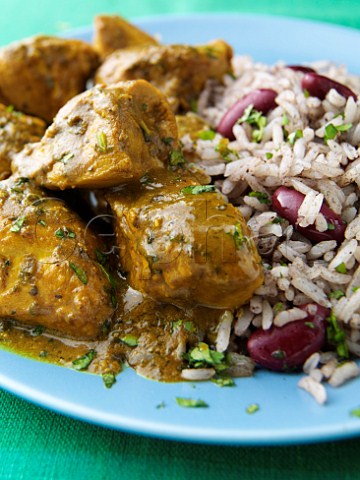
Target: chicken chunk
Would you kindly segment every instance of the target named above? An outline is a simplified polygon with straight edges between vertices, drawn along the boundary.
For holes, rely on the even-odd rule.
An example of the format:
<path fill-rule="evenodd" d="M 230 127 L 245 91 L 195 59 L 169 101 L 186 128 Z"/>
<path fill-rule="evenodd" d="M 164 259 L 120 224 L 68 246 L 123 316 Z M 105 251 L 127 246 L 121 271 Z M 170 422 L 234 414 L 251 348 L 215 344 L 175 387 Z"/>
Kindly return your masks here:
<path fill-rule="evenodd" d="M 120 81 L 137 79 L 142 78 L 150 82 L 160 90 L 168 99 L 174 112 L 190 110 L 193 103 L 198 97 L 209 79 L 214 79 L 221 82 L 225 74 L 231 71 L 232 48 L 221 39 L 202 46 L 195 47 L 186 45 L 166 45 L 137 47 L 119 50 L 110 55 L 99 68 L 95 77 L 96 83 L 112 84 Z"/>
<path fill-rule="evenodd" d="M 99 62 L 97 54 L 91 46 L 82 41 L 58 38 L 47 36 L 36 36 L 10 45 L 0 50 L 0 97 L 3 103 L 14 105 L 15 109 L 32 115 L 38 116 L 50 123 L 58 111 L 69 99 L 84 90 L 87 81 L 97 67 Z"/>
<path fill-rule="evenodd" d="M 116 50 L 139 45 L 157 45 L 158 43 L 155 38 L 128 22 L 124 18 L 114 15 L 100 15 L 95 17 L 94 24 L 94 37 L 93 41 L 94 49 L 97 51 L 101 58 L 105 58 Z"/>
<path fill-rule="evenodd" d="M 97 86 L 81 94 L 70 101 L 61 109 L 40 143 L 35 145 L 17 157 L 13 163 L 13 167 L 20 175 L 32 178 L 39 184 L 51 189 L 84 188 L 102 188 L 121 184 L 141 178 L 149 169 L 163 166 L 178 148 L 176 121 L 164 96 L 148 82 L 137 80 L 109 86 Z"/>
<path fill-rule="evenodd" d="M 13 176 L 0 183 L 0 317 L 12 319 L 22 324 L 33 326 L 39 325 L 51 331 L 79 339 L 90 339 L 98 336 L 104 322 L 110 319 L 114 310 L 111 301 L 111 288 L 105 270 L 96 262 L 96 251 L 103 248 L 101 242 L 61 200 L 46 196 L 42 190 L 35 186 L 25 178 Z"/>
<path fill-rule="evenodd" d="M 108 194 L 107 198 L 114 215 L 115 227 L 121 267 L 128 275 L 129 285 L 158 301 L 172 303 L 179 306 L 200 305 L 216 308 L 235 308 L 247 302 L 263 281 L 263 271 L 260 259 L 249 230 L 240 212 L 233 206 L 211 185 L 201 185 L 203 180 L 200 174 L 182 173 L 178 170 L 174 172 L 168 171 L 160 171 L 152 174 L 141 182 L 130 185 L 125 189 L 118 189 Z"/>
<path fill-rule="evenodd" d="M 22 114 L 13 110 L 12 106 L 8 107 L 4 105 L 0 104 L 0 181 L 11 174 L 11 162 L 14 155 L 23 149 L 24 146 L 28 143 L 39 141 L 45 132 L 46 124 L 40 119 Z"/>

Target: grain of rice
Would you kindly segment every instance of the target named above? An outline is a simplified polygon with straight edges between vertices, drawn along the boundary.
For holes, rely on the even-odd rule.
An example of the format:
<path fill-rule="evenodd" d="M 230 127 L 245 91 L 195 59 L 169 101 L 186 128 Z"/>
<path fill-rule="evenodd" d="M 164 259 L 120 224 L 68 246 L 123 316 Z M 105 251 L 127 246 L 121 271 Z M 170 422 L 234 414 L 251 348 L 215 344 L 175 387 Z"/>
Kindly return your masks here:
<path fill-rule="evenodd" d="M 307 359 L 304 363 L 303 368 L 303 372 L 307 374 L 309 374 L 313 369 L 317 368 L 318 365 L 320 361 L 320 355 L 317 351 L 316 353 L 314 353 L 309 357 Z"/>
<path fill-rule="evenodd" d="M 242 336 L 247 330 L 254 317 L 254 313 L 247 309 L 249 308 L 239 309 L 236 320 L 234 324 L 234 332 L 236 336 Z"/>
<path fill-rule="evenodd" d="M 216 372 L 214 369 L 210 368 L 196 368 L 192 369 L 183 369 L 181 372 L 181 376 L 184 380 L 191 381 L 205 381 L 210 379 L 214 376 Z"/>
<path fill-rule="evenodd" d="M 328 381 L 329 384 L 333 387 L 337 387 L 341 385 L 351 379 L 356 377 L 360 375 L 360 369 L 355 362 L 351 361 L 342 364 L 337 367 L 332 374 Z"/>
<path fill-rule="evenodd" d="M 221 316 L 218 324 L 217 331 L 217 335 L 215 343 L 216 347 L 216 350 L 220 352 L 224 352 L 228 347 L 230 339 L 231 328 L 233 320 L 233 314 L 230 310 L 226 310 Z"/>
<path fill-rule="evenodd" d="M 314 380 L 311 376 L 302 377 L 298 383 L 298 387 L 302 388 L 315 398 L 316 401 L 321 405 L 325 404 L 327 400 L 327 393 L 325 387 L 320 383 Z"/>
<path fill-rule="evenodd" d="M 294 307 L 296 308 L 289 309 L 278 313 L 275 317 L 273 322 L 277 327 L 281 327 L 291 322 L 299 320 L 306 318 L 308 314 L 304 310 Z"/>

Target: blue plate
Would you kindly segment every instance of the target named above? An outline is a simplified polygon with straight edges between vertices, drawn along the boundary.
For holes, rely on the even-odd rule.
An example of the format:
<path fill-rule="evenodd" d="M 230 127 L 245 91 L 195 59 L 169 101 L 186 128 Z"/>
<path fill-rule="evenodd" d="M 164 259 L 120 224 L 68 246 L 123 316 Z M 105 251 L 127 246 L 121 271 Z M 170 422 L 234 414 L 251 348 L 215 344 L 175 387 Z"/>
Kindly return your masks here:
<path fill-rule="evenodd" d="M 235 388 L 220 388 L 211 383 L 192 383 L 162 384 L 144 379 L 128 369 L 118 376 L 118 380 L 111 390 L 105 389 L 99 377 L 37 362 L 0 350 L 0 387 L 42 406 L 76 418 L 112 428 L 169 439 L 208 443 L 247 445 L 268 445 L 306 443 L 339 439 L 360 435 L 360 419 L 350 416 L 350 411 L 360 406 L 359 382 L 355 380 L 338 389 L 328 388 L 328 404 L 320 407 L 311 396 L 296 386 L 301 375 L 284 375 L 261 371 L 251 378 L 237 380 Z M 238 53 L 251 55 L 258 61 L 270 63 L 280 60 L 294 64 L 327 58 L 347 65 L 351 72 L 360 74 L 360 64 L 355 53 L 360 50 L 360 31 L 313 22 L 274 17 L 228 14 L 207 15 L 162 16 L 138 20 L 136 24 L 153 34 L 160 34 L 164 43 L 199 43 L 222 37 L 228 41 Z M 203 399 L 209 408 L 185 409 L 176 404 L 176 397 Z M 70 36 L 90 40 L 91 28 L 76 30 Z M 259 410 L 252 414 L 246 413 L 247 406 L 255 403 L 259 405 Z"/>

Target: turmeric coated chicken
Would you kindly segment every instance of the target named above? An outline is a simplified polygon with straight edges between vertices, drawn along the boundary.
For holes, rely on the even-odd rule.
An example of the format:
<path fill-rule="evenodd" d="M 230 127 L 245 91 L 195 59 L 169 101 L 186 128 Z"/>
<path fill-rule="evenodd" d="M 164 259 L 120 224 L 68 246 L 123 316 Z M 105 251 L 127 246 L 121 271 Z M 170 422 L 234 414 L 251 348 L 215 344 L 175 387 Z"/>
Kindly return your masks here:
<path fill-rule="evenodd" d="M 75 338 L 86 339 L 96 338 L 100 334 L 103 323 L 111 318 L 114 308 L 111 301 L 111 288 L 104 267 L 99 265 L 96 260 L 96 251 L 102 249 L 102 244 L 95 235 L 85 228 L 85 224 L 60 199 L 47 197 L 43 191 L 24 178 L 14 176 L 0 183 L 0 317 L 6 317 L 31 326 L 41 326 L 51 331 Z"/>
<path fill-rule="evenodd" d="M 232 48 L 222 40 L 218 40 L 205 45 L 196 47 L 185 45 L 166 45 L 135 47 L 116 51 L 107 58 L 97 71 L 95 78 L 96 83 L 112 84 L 121 81 L 143 78 L 151 83 L 164 93 L 169 101 L 174 112 L 191 110 L 192 103 L 197 100 L 200 93 L 209 79 L 214 79 L 221 82 L 225 74 L 231 72 Z"/>
<path fill-rule="evenodd" d="M 124 18 L 114 15 L 100 15 L 95 17 L 94 24 L 94 37 L 93 41 L 94 49 L 97 51 L 101 58 L 104 58 L 112 53 L 116 50 L 139 45 L 154 45 L 158 44 L 155 38 L 126 21 Z"/>
<path fill-rule="evenodd" d="M 99 63 L 98 56 L 91 46 L 82 41 L 58 38 L 47 36 L 36 36 L 10 45 L 0 50 L 0 102 L 14 106 L 16 110 L 39 117 L 50 122 L 62 106 L 70 99 L 85 89 L 86 83 Z"/>
<path fill-rule="evenodd" d="M 24 146 L 28 143 L 39 141 L 45 132 L 46 124 L 40 119 L 33 117 L 14 111 L 12 106 L 7 107 L 1 104 L 0 105 L 0 180 L 8 177 L 11 173 L 11 162 L 14 155 L 23 149 Z"/>
<path fill-rule="evenodd" d="M 173 172 L 165 170 L 154 172 L 140 181 L 114 191 L 108 194 L 107 198 L 113 212 L 120 260 L 122 268 L 128 275 L 129 285 L 156 300 L 182 306 L 187 305 L 202 305 L 215 308 L 234 308 L 246 303 L 263 281 L 263 273 L 259 256 L 245 221 L 240 212 L 234 207 L 211 185 L 201 185 L 204 179 L 201 174 L 177 170 Z"/>
<path fill-rule="evenodd" d="M 13 167 L 20 175 L 35 179 L 36 183 L 51 189 L 82 188 L 102 188 L 121 184 L 141 178 L 150 168 L 159 168 L 175 155 L 179 147 L 177 137 L 177 128 L 175 119 L 164 96 L 150 84 L 143 80 L 118 83 L 107 87 L 98 85 L 72 99 L 61 109 L 41 141 L 17 156 L 13 163 Z"/>

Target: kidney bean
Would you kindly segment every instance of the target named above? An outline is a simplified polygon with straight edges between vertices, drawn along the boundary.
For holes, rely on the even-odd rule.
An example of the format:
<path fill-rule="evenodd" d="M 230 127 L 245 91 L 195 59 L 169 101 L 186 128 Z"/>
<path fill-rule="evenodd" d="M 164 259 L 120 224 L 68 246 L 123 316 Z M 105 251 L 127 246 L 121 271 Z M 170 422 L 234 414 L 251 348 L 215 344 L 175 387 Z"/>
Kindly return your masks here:
<path fill-rule="evenodd" d="M 298 225 L 298 211 L 305 197 L 303 194 L 293 189 L 281 186 L 272 194 L 272 208 L 282 217 L 286 219 L 294 226 L 297 231 L 310 240 L 316 242 L 316 243 L 327 240 L 335 240 L 340 244 L 344 239 L 344 234 L 346 226 L 341 217 L 332 211 L 328 206 L 323 203 L 320 211 L 324 216 L 328 224 L 328 229 L 323 232 L 316 230 L 315 223 L 306 227 L 302 227 Z"/>
<path fill-rule="evenodd" d="M 293 70 L 294 71 L 298 71 L 304 73 L 316 73 L 316 72 L 313 68 L 300 65 L 287 65 L 287 68 L 289 68 Z"/>
<path fill-rule="evenodd" d="M 257 89 L 244 96 L 239 100 L 224 114 L 219 123 L 216 130 L 225 137 L 232 141 L 235 138 L 232 130 L 234 125 L 241 117 L 244 113 L 247 107 L 253 104 L 253 108 L 265 114 L 276 107 L 275 99 L 278 93 L 271 89 Z"/>
<path fill-rule="evenodd" d="M 357 101 L 357 96 L 351 89 L 344 85 L 325 76 L 315 73 L 311 72 L 305 74 L 302 80 L 301 84 L 303 89 L 308 91 L 310 95 L 318 98 L 322 100 L 325 98 L 330 89 L 334 89 L 341 95 L 346 98 L 352 97 Z"/>
<path fill-rule="evenodd" d="M 320 350 L 325 343 L 326 337 L 326 319 L 330 314 L 330 310 L 317 304 L 309 304 L 299 307 L 307 312 L 308 316 L 304 319 L 291 322 L 282 327 L 273 326 L 268 330 L 259 329 L 250 335 L 247 344 L 248 352 L 251 358 L 259 365 L 271 370 L 278 371 L 283 371 L 295 369 L 301 367 L 307 358 L 312 354 Z"/>

